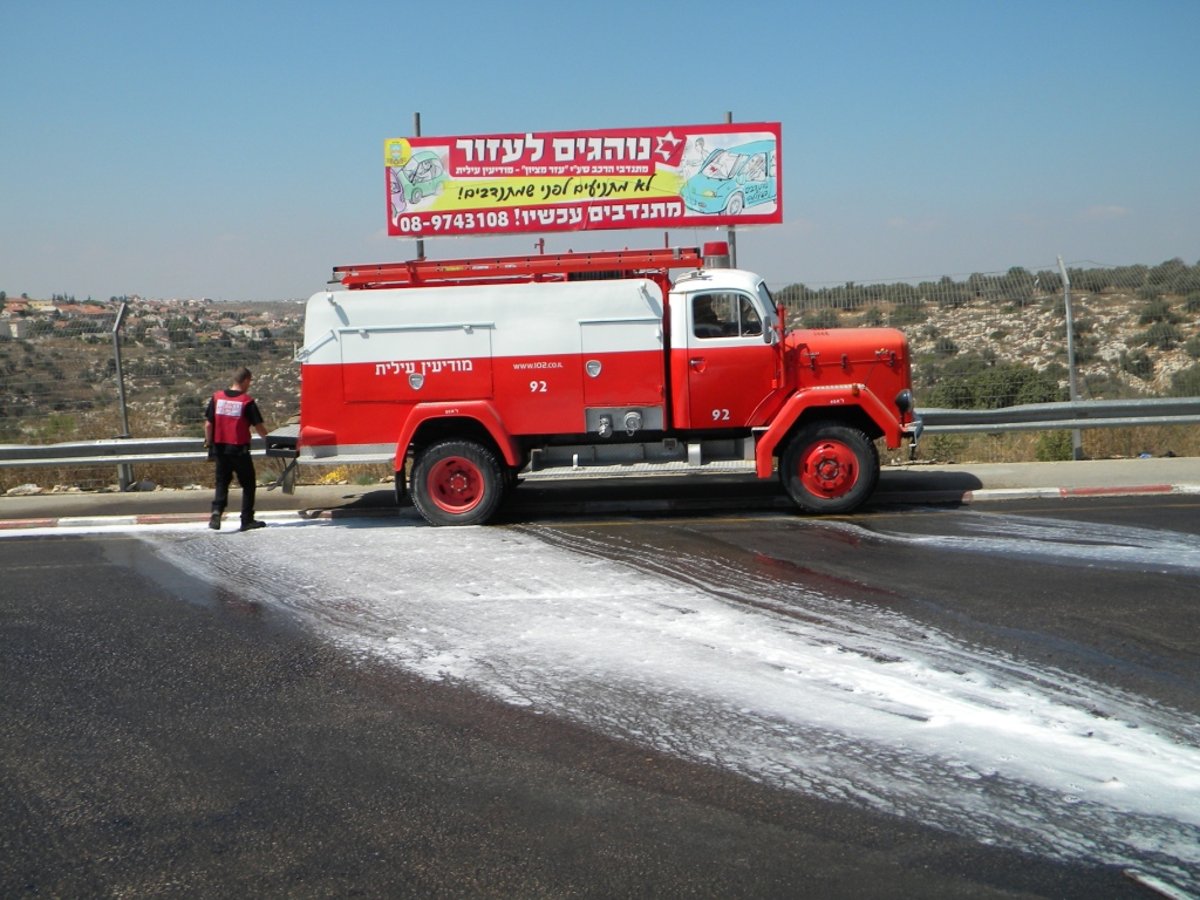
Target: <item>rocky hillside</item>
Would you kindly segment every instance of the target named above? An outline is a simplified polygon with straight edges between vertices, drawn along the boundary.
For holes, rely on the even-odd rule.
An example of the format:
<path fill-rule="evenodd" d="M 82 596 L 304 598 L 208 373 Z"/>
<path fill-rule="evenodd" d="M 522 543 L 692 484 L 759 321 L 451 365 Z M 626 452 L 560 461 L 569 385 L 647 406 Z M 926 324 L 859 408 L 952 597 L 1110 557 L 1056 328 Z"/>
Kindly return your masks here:
<path fill-rule="evenodd" d="M 1157 322 L 1142 320 L 1146 302 L 1126 293 L 1073 296 L 1077 374 L 1081 395 L 1110 396 L 1118 394 L 1161 396 L 1170 394 L 1177 375 L 1196 366 L 1200 348 L 1200 311 L 1184 312 L 1183 298 L 1175 298 L 1171 308 L 1176 310 L 1175 334 L 1156 337 L 1151 329 Z M 1067 355 L 1066 320 L 1061 295 L 1022 307 L 1007 305 L 998 308 L 984 304 L 938 309 L 922 326 L 905 326 L 917 359 L 935 360 L 956 354 L 974 354 L 1029 366 L 1039 371 L 1052 371 L 1065 387 Z"/>

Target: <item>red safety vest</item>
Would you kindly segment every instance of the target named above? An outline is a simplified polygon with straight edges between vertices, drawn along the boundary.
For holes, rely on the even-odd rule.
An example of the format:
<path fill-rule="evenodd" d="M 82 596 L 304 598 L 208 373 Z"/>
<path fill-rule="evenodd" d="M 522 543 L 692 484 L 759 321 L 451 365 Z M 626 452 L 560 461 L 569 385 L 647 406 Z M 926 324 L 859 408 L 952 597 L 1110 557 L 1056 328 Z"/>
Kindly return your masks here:
<path fill-rule="evenodd" d="M 251 441 L 250 425 L 245 414 L 245 408 L 252 398 L 246 393 L 231 397 L 223 390 L 213 394 L 214 415 L 213 442 L 218 444 L 249 445 Z"/>

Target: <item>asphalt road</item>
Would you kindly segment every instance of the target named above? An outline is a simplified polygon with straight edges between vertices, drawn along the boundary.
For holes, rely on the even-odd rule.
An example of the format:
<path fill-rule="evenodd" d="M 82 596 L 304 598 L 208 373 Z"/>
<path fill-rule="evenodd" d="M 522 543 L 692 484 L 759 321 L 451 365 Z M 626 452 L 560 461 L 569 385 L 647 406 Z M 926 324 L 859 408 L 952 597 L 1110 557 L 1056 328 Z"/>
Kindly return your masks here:
<path fill-rule="evenodd" d="M 876 813 L 763 787 L 738 777 L 631 746 L 529 710 L 498 704 L 451 685 L 420 681 L 388 666 L 351 660 L 264 604 L 246 601 L 236 583 L 217 589 L 172 570 L 137 540 L 120 536 L 8 538 L 0 542 L 0 805 L 0 896 L 144 896 L 150 894 L 331 896 L 929 896 L 1145 897 L 1147 893 L 1110 866 L 1054 863 Z M 990 583 L 961 626 L 991 640 L 1026 646 L 1005 616 L 1018 617 L 1024 632 L 1058 637 L 1080 615 L 1096 623 L 1087 645 L 1114 648 L 1150 616 L 1127 610 L 1125 626 L 1104 624 L 1118 604 L 1063 613 L 1037 608 L 1056 593 L 1040 585 L 1044 572 L 1019 577 L 997 569 L 972 583 Z M 731 553 L 752 552 L 846 582 L 862 583 L 854 549 L 826 542 L 817 553 L 789 547 L 790 536 L 700 516 L 661 541 L 698 541 Z M 1181 611 L 1136 640 L 1138 652 L 1159 643 L 1158 660 L 1132 676 L 1138 686 L 1182 699 L 1195 664 L 1181 630 L 1196 622 Z M 928 603 L 916 613 L 958 619 L 948 602 L 963 593 L 920 558 L 897 552 L 876 559 L 895 590 L 887 602 L 903 603 L 913 584 L 933 584 L 946 609 Z M 1194 510 L 1137 512 L 1194 522 Z M 647 541 L 672 529 L 660 521 L 643 523 Z M 1054 659 L 1054 640 L 1033 651 Z M 1153 589 L 1178 589 L 1165 575 Z M 1167 596 L 1151 612 L 1168 613 Z M 916 514 L 903 527 L 922 528 Z"/>

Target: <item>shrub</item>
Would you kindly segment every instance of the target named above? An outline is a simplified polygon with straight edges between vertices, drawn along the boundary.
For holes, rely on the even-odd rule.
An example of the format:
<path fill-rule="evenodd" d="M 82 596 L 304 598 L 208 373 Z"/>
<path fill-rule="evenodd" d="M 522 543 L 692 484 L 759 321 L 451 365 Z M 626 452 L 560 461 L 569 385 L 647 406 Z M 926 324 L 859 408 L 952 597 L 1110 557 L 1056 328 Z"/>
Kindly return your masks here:
<path fill-rule="evenodd" d="M 934 347 L 934 353 L 940 356 L 951 356 L 957 354 L 959 350 L 958 346 L 950 337 L 939 337 L 936 341 Z"/>
<path fill-rule="evenodd" d="M 927 388 L 923 393 L 929 406 L 940 408 L 964 408 L 987 409 L 1042 402 L 1052 402 L 1064 399 L 1056 378 L 1025 365 L 1014 363 L 993 364 L 978 355 L 971 354 L 951 361 L 940 367 L 932 367 L 925 373 Z"/>
<path fill-rule="evenodd" d="M 1170 396 L 1189 397 L 1200 397 L 1200 364 L 1178 372 L 1173 375 L 1169 392 Z"/>
<path fill-rule="evenodd" d="M 207 402 L 207 398 L 191 393 L 177 396 L 172 416 L 174 422 L 181 425 L 195 425 L 203 421 L 204 413 Z"/>
<path fill-rule="evenodd" d="M 1161 350 L 1171 350 L 1182 340 L 1182 334 L 1177 326 L 1165 321 L 1157 321 L 1148 329 L 1137 336 L 1136 342 Z"/>
<path fill-rule="evenodd" d="M 1139 312 L 1139 324 L 1164 323 L 1176 324 L 1179 320 L 1178 315 L 1172 311 L 1169 303 L 1165 299 L 1159 298 L 1147 302 Z"/>
<path fill-rule="evenodd" d="M 1120 368 L 1124 371 L 1139 378 L 1146 379 L 1152 377 L 1154 370 L 1154 363 L 1143 349 L 1132 353 L 1122 352 L 1120 356 Z"/>
<path fill-rule="evenodd" d="M 885 324 L 885 318 L 879 307 L 871 307 L 864 311 L 860 321 L 861 325 L 869 327 L 879 327 Z"/>
<path fill-rule="evenodd" d="M 840 323 L 839 315 L 835 309 L 825 308 L 805 313 L 802 319 L 802 327 L 812 329 L 824 329 L 837 328 Z"/>
<path fill-rule="evenodd" d="M 1041 433 L 1038 437 L 1035 449 L 1035 456 L 1038 461 L 1061 461 L 1074 459 L 1073 445 L 1070 432 L 1066 431 L 1053 431 Z"/>
<path fill-rule="evenodd" d="M 928 314 L 919 306 L 905 304 L 895 307 L 891 312 L 888 318 L 889 324 L 895 328 L 900 328 L 922 324 L 928 319 Z"/>

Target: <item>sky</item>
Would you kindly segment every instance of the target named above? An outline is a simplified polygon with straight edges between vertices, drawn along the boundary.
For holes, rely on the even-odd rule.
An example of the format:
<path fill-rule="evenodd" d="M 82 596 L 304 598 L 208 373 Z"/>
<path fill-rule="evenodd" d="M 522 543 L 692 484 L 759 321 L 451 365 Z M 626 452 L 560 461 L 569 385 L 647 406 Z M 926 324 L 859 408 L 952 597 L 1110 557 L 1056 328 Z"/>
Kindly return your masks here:
<path fill-rule="evenodd" d="M 387 236 L 382 141 L 413 134 L 415 113 L 426 136 L 513 133 L 765 121 L 782 123 L 783 223 L 738 231 L 738 264 L 761 273 L 772 287 L 926 278 L 1054 267 L 1057 256 L 1082 265 L 1200 261 L 1200 57 L 1198 0 L 917 0 L 836 4 L 803 0 L 764 2 L 461 2 L 427 7 L 378 2 L 78 2 L 0 3 L 6 63 L 0 82 L 0 288 L 9 294 L 265 300 L 306 297 L 324 287 L 333 266 L 412 258 L 415 242 Z M 424 252 L 435 258 L 534 252 L 533 236 L 427 239 Z M 662 231 L 546 235 L 546 251 L 663 246 Z M 721 234 L 688 228 L 667 236 L 672 245 L 694 246 Z"/>

